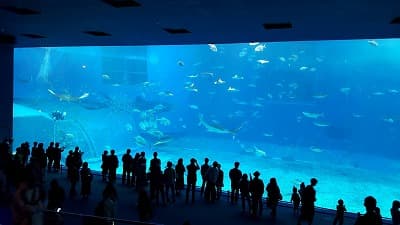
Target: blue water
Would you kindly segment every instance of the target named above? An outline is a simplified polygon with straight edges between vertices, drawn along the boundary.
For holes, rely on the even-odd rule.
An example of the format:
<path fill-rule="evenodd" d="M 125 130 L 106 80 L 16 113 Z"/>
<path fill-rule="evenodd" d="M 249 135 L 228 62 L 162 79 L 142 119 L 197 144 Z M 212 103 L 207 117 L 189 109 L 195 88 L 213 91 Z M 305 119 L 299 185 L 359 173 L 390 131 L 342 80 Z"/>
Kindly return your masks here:
<path fill-rule="evenodd" d="M 398 163 L 400 107 L 400 65 L 398 61 L 400 54 L 400 39 L 375 40 L 293 42 L 249 44 L 217 44 L 215 49 L 207 45 L 119 47 L 35 48 L 15 49 L 15 64 L 14 103 L 34 109 L 14 113 L 14 138 L 16 143 L 36 140 L 46 142 L 54 139 L 71 150 L 77 144 L 85 152 L 84 159 L 89 161 L 92 169 L 99 169 L 99 158 L 104 149 L 115 149 L 120 157 L 128 147 L 138 151 L 145 151 L 149 157 L 156 150 L 165 164 L 169 160 L 176 162 L 179 157 L 183 157 L 187 163 L 192 156 L 201 161 L 205 157 L 220 161 L 226 175 L 236 159 L 241 162 L 241 169 L 245 172 L 260 171 L 265 182 L 272 176 L 276 176 L 285 200 L 289 200 L 291 187 L 314 177 L 319 178 L 317 206 L 335 208 L 337 199 L 343 198 L 349 211 L 362 211 L 362 200 L 367 195 L 376 195 L 383 215 L 388 216 L 392 200 L 398 197 Z M 67 113 L 64 120 L 53 121 L 48 115 L 57 110 Z M 229 178 L 225 177 L 225 189 L 229 189 Z"/>

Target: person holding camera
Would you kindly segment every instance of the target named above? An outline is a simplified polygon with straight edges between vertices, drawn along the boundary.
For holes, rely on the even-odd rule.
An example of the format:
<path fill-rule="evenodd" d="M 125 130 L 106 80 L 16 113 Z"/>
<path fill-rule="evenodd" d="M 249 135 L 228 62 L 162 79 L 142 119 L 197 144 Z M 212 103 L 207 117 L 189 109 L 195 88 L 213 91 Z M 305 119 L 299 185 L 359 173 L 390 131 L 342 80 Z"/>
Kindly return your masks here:
<path fill-rule="evenodd" d="M 190 163 L 187 167 L 188 174 L 187 176 L 187 180 L 186 199 L 186 203 L 190 202 L 189 201 L 189 196 L 190 190 L 192 193 L 192 203 L 194 203 L 195 199 L 195 190 L 197 178 L 197 170 L 201 169 L 200 168 L 198 164 L 196 159 L 192 158 L 190 161 Z"/>

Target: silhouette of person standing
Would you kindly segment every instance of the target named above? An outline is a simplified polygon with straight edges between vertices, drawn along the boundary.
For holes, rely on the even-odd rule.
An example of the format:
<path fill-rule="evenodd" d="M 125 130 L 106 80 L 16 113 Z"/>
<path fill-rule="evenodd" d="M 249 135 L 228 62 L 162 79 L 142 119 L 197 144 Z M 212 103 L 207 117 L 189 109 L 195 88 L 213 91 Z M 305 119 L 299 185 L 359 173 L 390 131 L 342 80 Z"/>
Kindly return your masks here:
<path fill-rule="evenodd" d="M 109 181 L 111 182 L 115 182 L 116 180 L 116 171 L 119 165 L 119 161 L 116 155 L 115 156 L 115 151 L 113 148 L 111 151 L 111 154 L 108 159 L 109 165 L 108 163 L 109 169 Z"/>
<path fill-rule="evenodd" d="M 76 147 L 74 152 L 70 151 L 70 155 L 67 157 L 66 162 L 68 169 L 69 180 L 71 184 L 70 191 L 69 193 L 71 197 L 74 197 L 76 194 L 76 185 L 79 181 L 80 174 L 79 176 L 80 167 L 82 166 L 82 160 L 81 155 L 79 152 L 79 147 Z"/>
<path fill-rule="evenodd" d="M 234 168 L 232 168 L 229 172 L 229 177 L 231 181 L 231 194 L 230 199 L 232 204 L 237 203 L 239 197 L 240 181 L 242 177 L 242 173 L 240 169 L 239 171 L 239 167 L 240 163 L 239 162 L 235 162 L 234 164 Z"/>
<path fill-rule="evenodd" d="M 366 209 L 366 213 L 364 215 L 360 215 L 360 213 L 358 217 L 356 220 L 355 225 L 382 225 L 382 218 L 380 213 L 380 209 L 377 206 L 377 202 L 375 198 L 371 196 L 369 196 L 364 199 L 364 205 Z"/>
<path fill-rule="evenodd" d="M 245 208 L 246 200 L 248 205 L 249 211 L 250 214 L 251 212 L 251 202 L 249 190 L 249 182 L 247 174 L 243 174 L 241 179 L 240 182 L 241 202 L 242 200 L 242 213 L 245 213 Z"/>
<path fill-rule="evenodd" d="M 108 158 L 109 160 L 108 151 L 106 150 L 105 149 L 102 155 L 102 162 L 101 166 L 102 172 L 102 178 L 103 182 L 106 182 L 107 181 L 107 177 L 109 172 L 109 162 Z"/>
<path fill-rule="evenodd" d="M 55 144 L 54 142 L 50 142 L 50 143 L 47 149 L 46 150 L 46 155 L 48 162 L 47 161 L 47 166 L 48 172 L 51 172 L 51 168 L 53 167 L 55 155 L 55 149 L 54 144 Z"/>
<path fill-rule="evenodd" d="M 93 175 L 89 167 L 87 162 L 85 162 L 82 164 L 82 168 L 80 172 L 81 180 L 81 194 L 84 199 L 88 198 L 91 192 L 91 185 L 93 177 Z"/>
<path fill-rule="evenodd" d="M 318 182 L 316 178 L 312 178 L 311 181 L 310 185 L 309 185 L 304 189 L 302 193 L 302 197 L 301 201 L 302 203 L 300 216 L 299 217 L 297 223 L 299 225 L 301 224 L 301 221 L 306 220 L 308 223 L 310 225 L 312 224 L 314 216 L 314 210 L 315 206 L 314 204 L 316 200 L 316 192 L 314 188 Z"/>
<path fill-rule="evenodd" d="M 56 142 L 58 143 L 55 143 L 54 158 L 54 168 L 56 172 L 59 172 L 61 168 L 61 163 L 62 153 L 64 150 L 65 149 L 60 147 L 60 143 Z"/>
<path fill-rule="evenodd" d="M 190 202 L 189 201 L 189 193 L 192 192 L 192 203 L 194 203 L 195 199 L 195 189 L 197 178 L 197 170 L 201 169 L 200 168 L 198 164 L 196 159 L 192 158 L 190 161 L 190 163 L 187 167 L 188 174 L 187 176 L 187 180 L 186 199 L 186 203 Z"/>
<path fill-rule="evenodd" d="M 257 216 L 257 211 L 260 217 L 262 214 L 263 207 L 262 200 L 262 196 L 264 192 L 264 184 L 262 180 L 260 178 L 259 180 L 260 172 L 257 171 L 253 173 L 254 177 L 254 179 L 253 180 L 250 176 L 249 190 L 251 194 L 252 204 L 252 216 Z"/>
<path fill-rule="evenodd" d="M 200 193 L 201 197 L 203 195 L 206 183 L 206 176 L 207 172 L 210 167 L 208 163 L 209 163 L 209 159 L 207 158 L 204 159 L 204 163 L 201 167 L 200 171 L 202 179 L 201 191 Z"/>
<path fill-rule="evenodd" d="M 183 159 L 181 158 L 179 158 L 176 167 L 175 165 L 176 179 L 176 187 L 175 185 L 176 191 L 176 195 L 179 196 L 181 191 L 184 189 L 184 174 L 186 171 L 185 167 L 183 163 Z"/>
<path fill-rule="evenodd" d="M 222 188 L 224 185 L 223 181 L 224 177 L 224 173 L 222 169 L 221 170 L 221 165 L 219 162 L 217 166 L 218 170 L 218 173 L 216 185 L 217 190 L 216 199 L 219 200 L 222 194 Z"/>
<path fill-rule="evenodd" d="M 292 190 L 291 200 L 290 200 L 293 204 L 293 216 L 298 215 L 298 212 L 300 204 L 301 199 L 297 189 L 296 187 L 293 187 Z"/>
<path fill-rule="evenodd" d="M 267 201 L 267 205 L 271 210 L 271 215 L 274 220 L 276 217 L 276 212 L 278 204 L 279 201 L 282 200 L 282 196 L 280 190 L 280 189 L 277 183 L 276 178 L 271 178 L 270 181 L 267 186 L 266 189 L 268 196 Z"/>
<path fill-rule="evenodd" d="M 136 178 L 136 190 L 139 190 L 145 186 L 147 181 L 146 168 L 147 160 L 145 156 L 145 152 L 141 152 L 139 157 L 137 161 Z"/>
<path fill-rule="evenodd" d="M 140 153 L 137 152 L 133 158 L 130 166 L 131 166 L 132 173 L 131 184 L 132 186 L 136 186 L 137 182 L 137 173 L 138 165 L 138 161 L 140 157 Z"/>
<path fill-rule="evenodd" d="M 155 197 L 158 190 L 158 188 L 160 181 L 162 172 L 161 171 L 161 161 L 158 157 L 157 159 L 158 154 L 159 153 L 155 152 L 153 154 L 153 159 L 150 160 L 150 169 L 149 167 L 150 173 L 150 197 L 152 201 Z"/>
<path fill-rule="evenodd" d="M 206 184 L 205 191 L 204 196 L 205 194 L 205 200 L 210 202 L 214 202 L 216 199 L 216 186 L 218 179 L 218 172 L 219 174 L 218 166 L 218 162 L 216 161 L 214 161 L 212 165 L 213 166 L 209 168 L 206 174 Z"/>
<path fill-rule="evenodd" d="M 173 165 L 171 161 L 168 161 L 167 163 L 167 167 L 164 171 L 165 182 L 166 196 L 167 202 L 170 202 L 169 194 L 169 190 L 171 190 L 171 192 L 172 202 L 175 203 L 175 187 L 176 173 L 174 168 L 172 167 Z"/>
<path fill-rule="evenodd" d="M 394 225 L 399 225 L 400 223 L 400 210 L 399 212 L 400 206 L 400 201 L 396 200 L 395 199 L 392 203 L 392 207 L 390 211 L 391 211 L 392 223 Z"/>
<path fill-rule="evenodd" d="M 122 158 L 123 166 L 122 180 L 122 184 L 126 184 L 130 185 L 131 183 L 131 172 L 132 174 L 131 166 L 133 158 L 132 157 L 130 154 L 131 153 L 131 149 L 127 149 L 125 154 L 124 154 Z"/>
<path fill-rule="evenodd" d="M 346 208 L 344 204 L 344 202 L 341 198 L 340 200 L 339 198 L 336 212 L 336 215 L 333 222 L 333 225 L 340 224 L 338 225 L 343 225 L 344 221 L 344 214 L 346 210 Z"/>

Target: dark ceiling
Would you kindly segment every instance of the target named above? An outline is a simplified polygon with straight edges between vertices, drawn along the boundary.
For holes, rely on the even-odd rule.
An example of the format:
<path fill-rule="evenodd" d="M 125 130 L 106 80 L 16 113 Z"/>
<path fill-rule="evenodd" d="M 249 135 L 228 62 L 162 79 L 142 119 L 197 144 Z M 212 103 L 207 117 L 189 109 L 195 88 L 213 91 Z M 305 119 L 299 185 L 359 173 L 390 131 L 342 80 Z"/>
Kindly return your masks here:
<path fill-rule="evenodd" d="M 15 40 L 15 47 L 52 46 L 109 45 L 147 45 L 170 44 L 225 43 L 259 41 L 286 41 L 309 40 L 395 38 L 400 36 L 400 0 L 394 0 L 238 0 L 137 0 L 136 3 L 128 0 L 0 0 L 0 40 L 4 42 Z"/>

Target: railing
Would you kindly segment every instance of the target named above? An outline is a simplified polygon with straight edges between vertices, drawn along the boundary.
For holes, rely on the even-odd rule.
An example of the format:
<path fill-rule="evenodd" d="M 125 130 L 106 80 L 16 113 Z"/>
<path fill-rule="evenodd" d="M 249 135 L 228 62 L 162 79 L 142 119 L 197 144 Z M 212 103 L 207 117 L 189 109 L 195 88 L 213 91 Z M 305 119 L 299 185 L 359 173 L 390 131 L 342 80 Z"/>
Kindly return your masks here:
<path fill-rule="evenodd" d="M 105 224 L 110 225 L 122 224 L 137 225 L 163 225 L 163 224 L 148 222 L 136 221 L 116 218 L 102 217 L 92 215 L 76 213 L 62 211 L 44 210 L 45 220 L 45 224 L 54 225 L 65 224 L 64 220 L 65 221 L 71 220 L 75 224 L 80 221 L 84 225 L 101 225 Z"/>

